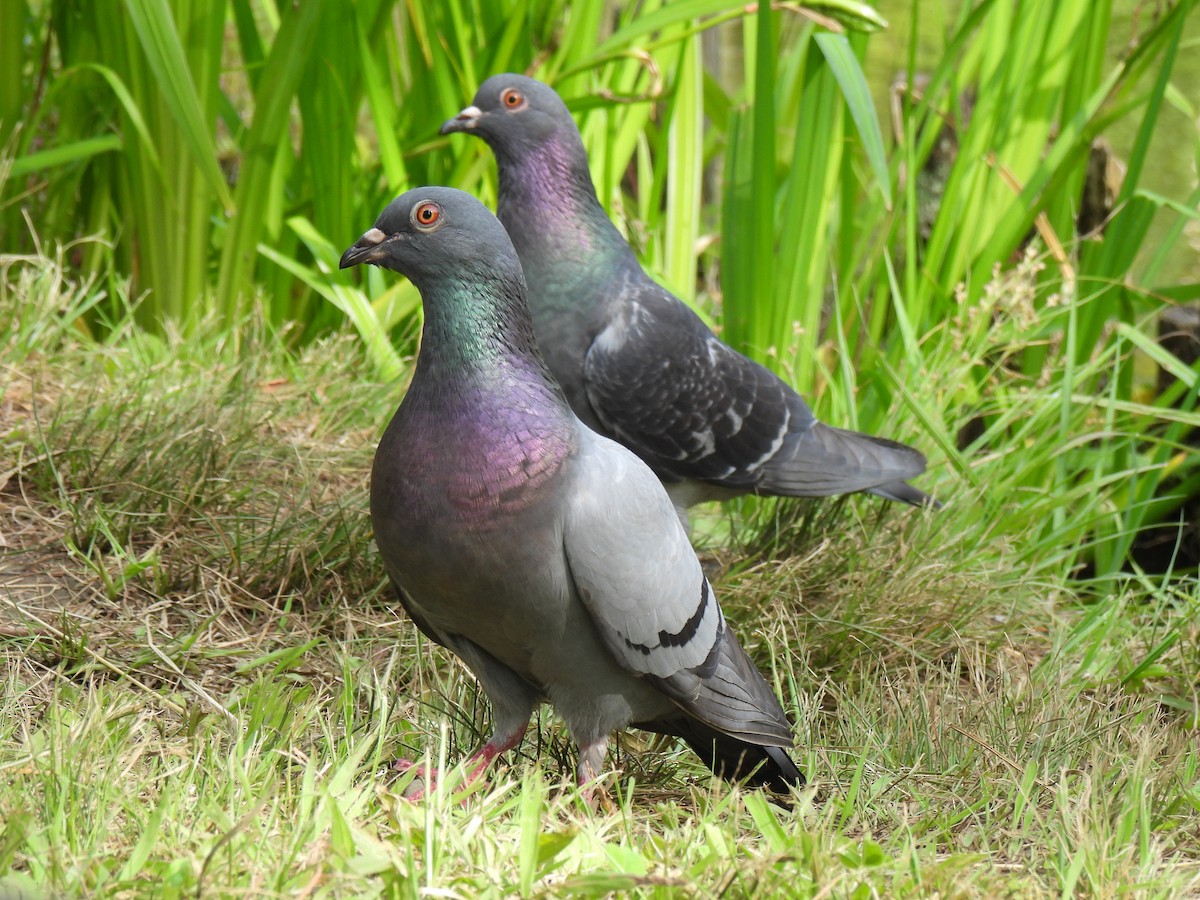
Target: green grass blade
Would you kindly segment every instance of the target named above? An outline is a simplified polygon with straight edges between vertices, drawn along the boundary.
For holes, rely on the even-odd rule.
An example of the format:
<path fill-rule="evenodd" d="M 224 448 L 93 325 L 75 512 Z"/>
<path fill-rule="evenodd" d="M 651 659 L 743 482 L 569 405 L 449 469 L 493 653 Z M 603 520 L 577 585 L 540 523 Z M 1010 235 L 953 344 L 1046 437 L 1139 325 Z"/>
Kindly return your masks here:
<path fill-rule="evenodd" d="M 617 50 L 626 48 L 634 44 L 636 39 L 693 20 L 728 12 L 744 5 L 726 0 L 681 0 L 665 4 L 655 11 L 640 15 L 616 31 L 592 51 L 589 58 L 596 60 L 602 59 Z"/>
<path fill-rule="evenodd" d="M 142 150 L 157 174 L 162 177 L 162 166 L 148 128 L 136 101 L 118 74 L 109 67 L 98 64 L 84 64 L 78 67 L 64 71 L 60 77 L 65 80 L 75 71 L 93 71 L 100 75 L 110 87 L 135 130 L 142 145 Z"/>
<path fill-rule="evenodd" d="M 770 302 L 775 293 L 773 249 L 774 241 L 776 140 L 774 103 L 776 54 L 772 14 L 768 7 L 760 6 L 756 15 L 749 64 L 754 74 L 753 108 L 735 112 L 732 121 L 724 208 L 722 215 L 723 249 L 722 284 L 725 301 L 725 339 L 738 349 L 761 360 L 773 337 L 767 316 L 759 314 L 759 305 Z"/>
<path fill-rule="evenodd" d="M 836 79 L 820 54 L 811 43 L 804 57 L 805 71 L 792 157 L 782 197 L 782 214 L 779 229 L 780 251 L 775 262 L 778 270 L 772 306 L 764 313 L 773 338 L 770 343 L 782 350 L 794 343 L 800 365 L 794 378 L 801 393 L 810 393 L 815 385 L 813 366 L 821 339 L 821 321 L 830 256 L 831 225 L 836 211 L 844 149 L 844 107 Z M 821 135 L 819 140 L 806 139 L 804 135 Z"/>
<path fill-rule="evenodd" d="M 696 290 L 696 250 L 702 216 L 703 110 L 703 89 L 698 37 L 690 37 L 683 46 L 676 84 L 671 98 L 666 159 L 670 161 L 666 184 L 665 274 L 670 288 L 689 304 L 694 301 Z"/>
<path fill-rule="evenodd" d="M 243 163 L 235 194 L 236 212 L 229 225 L 220 261 L 216 301 L 221 314 L 231 319 L 236 318 L 241 303 L 252 295 L 250 278 L 255 250 L 261 238 L 260 229 L 273 198 L 278 197 L 282 186 L 279 181 L 280 170 L 276 163 L 282 153 L 286 152 L 290 142 L 288 131 L 291 105 L 306 66 L 323 9 L 321 4 L 303 4 L 284 17 L 276 35 L 259 81 L 259 102 L 243 148 Z"/>
<path fill-rule="evenodd" d="M 21 120 L 26 98 L 27 82 L 24 76 L 27 53 L 35 49 L 32 45 L 27 49 L 25 45 L 25 21 L 28 14 L 27 0 L 10 0 L 0 7 L 0 148 L 7 147 L 9 135 Z"/>
<path fill-rule="evenodd" d="M 805 4 L 807 8 L 833 19 L 849 29 L 868 33 L 888 28 L 888 22 L 874 7 L 867 3 L 857 2 L 857 0 L 816 0 Z"/>
<path fill-rule="evenodd" d="M 217 156 L 209 128 L 205 122 L 199 97 L 188 66 L 177 28 L 166 0 L 124 0 L 124 6 L 138 34 L 143 52 L 157 80 L 163 98 L 170 108 L 183 133 L 196 166 L 208 186 L 228 213 L 233 210 L 233 198 L 217 164 Z"/>
<path fill-rule="evenodd" d="M 887 209 L 892 209 L 891 178 L 878 119 L 873 100 L 860 64 L 845 36 L 828 33 L 817 33 L 814 38 L 838 82 L 857 130 Z"/>
<path fill-rule="evenodd" d="M 365 91 L 374 124 L 381 162 L 386 180 L 392 191 L 398 193 L 408 185 L 407 171 L 396 135 L 396 128 L 391 98 L 388 94 L 386 84 L 368 44 L 366 29 L 368 24 L 360 17 L 357 21 L 356 35 L 358 50 L 358 58 L 365 87 Z"/>
<path fill-rule="evenodd" d="M 111 134 L 75 142 L 50 149 L 24 155 L 13 160 L 9 173 L 11 178 L 20 178 L 32 173 L 38 172 L 93 158 L 101 154 L 119 151 L 124 145 L 124 141 L 117 135 Z"/>
<path fill-rule="evenodd" d="M 299 264 L 293 259 L 278 252 L 266 245 L 258 245 L 258 252 L 290 273 L 339 309 L 353 325 L 364 342 L 369 358 L 381 378 L 390 381 L 398 378 L 404 373 L 404 366 L 400 356 L 392 345 L 371 304 L 361 291 L 342 285 L 332 284 Z"/>

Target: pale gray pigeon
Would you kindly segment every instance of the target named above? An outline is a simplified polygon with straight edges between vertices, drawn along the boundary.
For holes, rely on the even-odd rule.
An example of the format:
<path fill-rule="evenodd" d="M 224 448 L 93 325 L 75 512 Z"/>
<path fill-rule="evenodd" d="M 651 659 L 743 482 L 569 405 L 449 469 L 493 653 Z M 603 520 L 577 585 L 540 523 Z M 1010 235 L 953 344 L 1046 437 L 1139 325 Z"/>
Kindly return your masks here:
<path fill-rule="evenodd" d="M 538 343 L 575 412 L 587 425 L 627 446 L 652 467 L 686 520 L 686 508 L 698 502 L 747 494 L 816 497 L 863 491 L 916 505 L 938 503 L 905 481 L 925 471 L 925 456 L 904 444 L 819 423 L 803 398 L 773 373 L 721 342 L 692 310 L 646 275 L 628 244 L 611 223 L 595 195 L 580 134 L 564 103 L 549 86 L 527 77 L 504 73 L 485 80 L 471 105 L 441 126 L 441 133 L 464 132 L 480 136 L 495 152 L 499 176 L 498 216 L 512 238 L 526 276 Z"/>
<path fill-rule="evenodd" d="M 407 275 L 421 292 L 425 313 L 421 346 L 410 388 L 377 448 L 371 479 L 371 516 L 384 565 L 411 617 L 426 635 L 456 653 L 473 672 L 490 700 L 496 729 L 474 757 L 477 772 L 520 740 L 538 703 L 548 701 L 559 711 L 579 748 L 579 781 L 588 782 L 601 771 L 609 733 L 629 725 L 683 738 L 718 775 L 782 789 L 803 783 L 803 776 L 783 748 L 793 746 L 789 723 L 776 697 L 729 630 L 670 500 L 651 470 L 630 451 L 587 428 L 571 410 L 536 346 L 520 264 L 505 229 L 480 202 L 453 188 L 430 187 L 411 190 L 394 201 L 341 259 L 341 268 L 368 262 Z"/>

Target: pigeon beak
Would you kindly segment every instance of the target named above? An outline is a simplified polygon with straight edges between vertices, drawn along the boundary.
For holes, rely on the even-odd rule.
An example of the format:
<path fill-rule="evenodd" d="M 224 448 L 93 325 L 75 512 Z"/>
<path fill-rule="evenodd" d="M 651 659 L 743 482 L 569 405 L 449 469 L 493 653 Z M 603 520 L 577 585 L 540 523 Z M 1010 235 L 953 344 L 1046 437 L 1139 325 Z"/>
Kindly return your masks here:
<path fill-rule="evenodd" d="M 444 135 L 452 133 L 469 131 L 473 130 L 482 115 L 482 111 L 476 106 L 472 105 L 460 111 L 457 115 L 443 123 L 439 130 L 439 134 Z"/>
<path fill-rule="evenodd" d="M 339 269 L 343 269 L 366 262 L 371 262 L 381 254 L 381 246 L 387 236 L 378 228 L 373 227 L 362 235 L 358 241 L 345 251 L 339 262 Z"/>

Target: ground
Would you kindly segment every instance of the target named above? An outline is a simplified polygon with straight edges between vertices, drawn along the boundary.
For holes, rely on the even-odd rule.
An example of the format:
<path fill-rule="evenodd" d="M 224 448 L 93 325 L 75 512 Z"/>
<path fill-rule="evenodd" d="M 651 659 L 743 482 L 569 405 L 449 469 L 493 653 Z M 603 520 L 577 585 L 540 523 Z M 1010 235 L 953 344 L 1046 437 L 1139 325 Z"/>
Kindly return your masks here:
<path fill-rule="evenodd" d="M 0 429 L 0 896 L 606 896 L 939 896 L 1200 896 L 1200 757 L 1187 692 L 1197 675 L 1193 579 L 1148 596 L 1118 582 L 1099 595 L 1028 568 L 1016 536 L 979 526 L 970 496 L 942 472 L 930 476 L 948 506 L 939 512 L 897 508 L 875 498 L 712 511 L 697 530 L 729 620 L 786 702 L 809 786 L 788 797 L 746 791 L 712 780 L 683 746 L 630 732 L 617 742 L 606 802 L 593 812 L 572 783 L 573 747 L 549 710 L 485 783 L 463 788 L 451 775 L 423 802 L 406 801 L 394 760 L 420 757 L 449 770 L 487 734 L 487 706 L 452 656 L 422 640 L 388 593 L 370 536 L 365 490 L 373 444 L 403 387 L 377 383 L 355 342 L 343 336 L 287 353 L 264 336 L 232 352 L 194 341 L 98 347 L 65 339 L 54 353 L 7 351 Z"/>

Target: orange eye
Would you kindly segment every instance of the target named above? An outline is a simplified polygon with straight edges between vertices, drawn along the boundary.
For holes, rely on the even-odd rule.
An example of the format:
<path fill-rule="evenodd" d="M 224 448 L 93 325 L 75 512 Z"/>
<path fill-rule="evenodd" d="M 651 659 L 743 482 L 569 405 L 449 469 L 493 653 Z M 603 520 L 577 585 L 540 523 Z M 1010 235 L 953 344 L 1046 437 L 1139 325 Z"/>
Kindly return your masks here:
<path fill-rule="evenodd" d="M 441 210 L 438 204 L 432 201 L 423 201 L 414 208 L 412 215 L 412 221 L 419 230 L 429 231 L 439 223 L 441 216 Z"/>
<path fill-rule="evenodd" d="M 514 88 L 508 88 L 503 91 L 500 97 L 502 104 L 509 109 L 515 109 L 521 107 L 524 103 L 524 98 L 520 91 Z"/>

